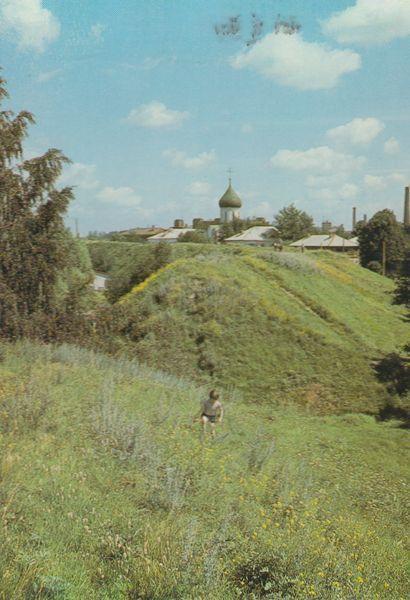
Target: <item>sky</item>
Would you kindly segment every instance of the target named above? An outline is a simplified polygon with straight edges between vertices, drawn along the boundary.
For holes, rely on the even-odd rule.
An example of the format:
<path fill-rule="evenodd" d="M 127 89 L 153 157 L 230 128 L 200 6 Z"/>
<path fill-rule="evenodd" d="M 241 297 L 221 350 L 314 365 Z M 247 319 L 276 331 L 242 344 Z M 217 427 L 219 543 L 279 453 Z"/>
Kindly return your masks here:
<path fill-rule="evenodd" d="M 75 186 L 75 197 L 66 219 L 71 228 L 77 219 L 82 235 L 90 231 L 111 231 L 156 224 L 169 227 L 177 217 L 190 223 L 193 217 L 219 217 L 218 200 L 227 187 L 228 172 L 231 168 L 233 185 L 243 202 L 242 216 L 264 216 L 270 220 L 282 207 L 292 203 L 311 214 L 317 223 L 327 220 L 350 227 L 352 207 L 356 205 L 359 216 L 390 207 L 402 221 L 404 186 L 410 184 L 410 0 L 206 0 L 0 0 L 0 62 L 10 95 L 6 108 L 31 110 L 37 118 L 26 144 L 26 157 L 37 156 L 53 146 L 62 150 L 72 161 L 58 183 Z M 297 26 L 291 35 L 283 23 L 292 19 Z"/>

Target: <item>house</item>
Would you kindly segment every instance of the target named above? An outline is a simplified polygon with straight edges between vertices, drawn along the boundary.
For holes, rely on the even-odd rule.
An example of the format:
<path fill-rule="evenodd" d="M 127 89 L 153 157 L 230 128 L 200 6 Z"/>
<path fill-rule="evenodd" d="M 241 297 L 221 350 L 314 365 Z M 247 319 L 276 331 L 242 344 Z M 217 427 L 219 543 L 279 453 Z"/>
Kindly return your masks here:
<path fill-rule="evenodd" d="M 356 250 L 360 247 L 357 238 L 350 239 L 346 239 L 333 233 L 334 234 L 328 234 L 312 235 L 292 243 L 289 246 L 304 249 L 328 249 L 336 251 L 341 251 Z"/>
<path fill-rule="evenodd" d="M 176 243 L 179 237 L 188 232 L 192 232 L 196 230 L 189 228 L 171 228 L 150 237 L 146 240 L 151 243 L 163 242 L 168 243 Z"/>
<path fill-rule="evenodd" d="M 261 246 L 271 246 L 280 241 L 278 236 L 279 232 L 274 226 L 253 226 L 243 232 L 230 237 L 224 240 L 225 243 L 234 243 L 246 245 Z"/>

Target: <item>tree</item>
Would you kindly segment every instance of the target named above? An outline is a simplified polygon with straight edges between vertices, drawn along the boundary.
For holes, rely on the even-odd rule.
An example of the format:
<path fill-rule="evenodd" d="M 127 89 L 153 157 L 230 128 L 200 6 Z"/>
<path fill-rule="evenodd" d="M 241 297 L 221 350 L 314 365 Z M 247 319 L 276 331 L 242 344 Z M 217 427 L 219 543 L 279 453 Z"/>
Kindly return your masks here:
<path fill-rule="evenodd" d="M 314 231 L 314 225 L 313 218 L 305 212 L 298 209 L 292 204 L 281 209 L 274 219 L 274 224 L 279 230 L 281 236 L 284 240 L 293 241 L 303 238 L 310 234 Z"/>
<path fill-rule="evenodd" d="M 386 262 L 386 268 L 388 272 L 392 272 L 397 268 L 397 264 L 403 257 L 405 245 L 402 229 L 393 212 L 387 208 L 378 212 L 370 219 L 368 223 L 361 228 L 359 232 L 360 262 L 365 267 L 369 267 L 370 263 L 376 263 L 383 264 L 383 246 L 385 246 Z"/>
<path fill-rule="evenodd" d="M 221 241 L 243 231 L 247 228 L 247 221 L 235 218 L 231 222 L 223 223 L 220 228 L 218 233 L 218 237 Z"/>
<path fill-rule="evenodd" d="M 34 320 L 34 314 L 52 317 L 56 310 L 56 284 L 60 273 L 68 266 L 67 237 L 63 222 L 63 216 L 73 195 L 70 187 L 58 190 L 55 184 L 68 160 L 58 149 L 50 149 L 42 156 L 23 161 L 23 142 L 27 134 L 28 126 L 35 122 L 31 112 L 23 111 L 16 115 L 8 110 L 0 112 L 0 327 L 3 334 L 17 336 L 23 333 L 23 324 Z M 8 97 L 4 79 L 0 78 L 0 104 Z"/>
<path fill-rule="evenodd" d="M 194 231 L 188 231 L 178 237 L 178 242 L 193 243 L 208 243 L 209 240 L 204 230 L 196 230 Z"/>
<path fill-rule="evenodd" d="M 364 220 L 358 220 L 356 224 L 351 233 L 352 235 L 352 237 L 357 237 L 359 236 L 361 231 L 366 225 L 366 221 Z"/>
<path fill-rule="evenodd" d="M 407 249 L 402 265 L 402 269 L 400 274 L 396 281 L 396 287 L 393 294 L 393 304 L 400 305 L 404 305 L 409 312 L 410 310 L 410 249 Z"/>

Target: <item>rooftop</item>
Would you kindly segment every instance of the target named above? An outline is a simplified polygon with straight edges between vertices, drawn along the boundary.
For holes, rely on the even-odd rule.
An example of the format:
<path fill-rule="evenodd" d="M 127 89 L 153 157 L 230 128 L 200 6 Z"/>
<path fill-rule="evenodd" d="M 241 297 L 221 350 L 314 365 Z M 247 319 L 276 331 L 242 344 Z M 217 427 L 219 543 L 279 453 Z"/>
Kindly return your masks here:
<path fill-rule="evenodd" d="M 222 208 L 240 208 L 242 205 L 242 201 L 233 188 L 231 184 L 231 179 L 229 179 L 229 185 L 227 189 L 219 201 L 219 206 Z"/>
<path fill-rule="evenodd" d="M 346 248 L 358 248 L 359 244 L 358 243 L 357 238 L 349 239 L 342 238 L 342 237 L 335 234 L 322 234 L 320 235 L 312 235 L 292 243 L 290 246 L 295 247 L 313 247 L 315 248 L 330 247 L 337 248 L 335 247 Z"/>
<path fill-rule="evenodd" d="M 178 239 L 180 235 L 188 232 L 195 231 L 195 229 L 189 228 L 170 228 L 165 231 L 159 233 L 148 238 L 148 241 L 161 241 L 161 240 L 165 241 L 174 240 Z"/>
<path fill-rule="evenodd" d="M 225 239 L 225 243 L 226 241 L 234 242 L 238 241 L 251 242 L 265 241 L 269 235 L 274 233 L 278 233 L 278 230 L 273 226 L 253 226 L 245 231 Z"/>

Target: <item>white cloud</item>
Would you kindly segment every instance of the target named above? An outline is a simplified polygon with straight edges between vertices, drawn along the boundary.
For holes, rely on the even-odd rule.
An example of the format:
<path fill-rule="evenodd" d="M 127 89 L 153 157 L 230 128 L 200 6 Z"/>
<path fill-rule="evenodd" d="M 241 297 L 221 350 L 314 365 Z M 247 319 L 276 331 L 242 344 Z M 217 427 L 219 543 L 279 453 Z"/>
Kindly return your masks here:
<path fill-rule="evenodd" d="M 340 187 L 339 186 L 332 188 L 313 189 L 309 190 L 309 194 L 311 198 L 318 200 L 322 200 L 327 202 L 331 201 L 346 200 L 352 200 L 357 197 L 359 190 L 358 185 L 351 183 L 346 183 Z"/>
<path fill-rule="evenodd" d="M 76 186 L 85 190 L 89 190 L 98 188 L 100 184 L 95 174 L 96 169 L 95 165 L 76 162 L 69 165 L 65 168 L 63 173 L 60 178 L 60 183 L 63 185 Z"/>
<path fill-rule="evenodd" d="M 37 82 L 40 83 L 44 83 L 49 81 L 53 79 L 62 73 L 64 71 L 61 69 L 54 69 L 56 70 L 47 71 L 39 73 L 37 77 Z"/>
<path fill-rule="evenodd" d="M 366 187 L 370 189 L 375 191 L 379 191 L 384 189 L 387 187 L 387 183 L 384 177 L 380 176 L 369 175 L 365 175 L 364 179 L 364 183 Z"/>
<path fill-rule="evenodd" d="M 351 6 L 340 12 L 336 13 L 323 23 L 323 29 L 325 33 L 335 38 L 338 42 L 347 44 L 356 43 L 365 45 L 386 43 L 396 38 L 410 36 L 410 2 L 406 0 L 357 0 L 354 6 Z"/>
<path fill-rule="evenodd" d="M 106 29 L 106 26 L 100 23 L 96 23 L 91 26 L 90 30 L 90 34 L 95 40 L 99 42 L 103 41 L 103 34 Z"/>
<path fill-rule="evenodd" d="M 191 194 L 197 196 L 205 196 L 209 194 L 211 190 L 211 187 L 209 183 L 204 181 L 194 181 L 187 187 L 187 191 Z"/>
<path fill-rule="evenodd" d="M 402 183 L 402 184 L 406 182 L 406 178 L 403 174 L 399 173 L 391 173 L 393 174 L 389 175 L 389 179 L 394 182 Z"/>
<path fill-rule="evenodd" d="M 302 90 L 312 90 L 334 88 L 342 75 L 359 69 L 361 65 L 361 59 L 358 54 L 350 50 L 339 50 L 330 48 L 324 44 L 305 42 L 300 34 L 270 33 L 264 37 L 249 49 L 241 52 L 229 60 L 231 64 L 235 69 L 249 68 L 253 69 L 268 79 L 272 79 L 281 84 Z"/>
<path fill-rule="evenodd" d="M 370 118 L 356 118 L 348 123 L 329 130 L 326 133 L 327 137 L 331 139 L 334 142 L 346 143 L 354 145 L 366 145 L 373 141 L 385 127 L 384 123 L 376 118 L 368 117 Z"/>
<path fill-rule="evenodd" d="M 394 137 L 390 137 L 384 144 L 384 152 L 387 154 L 392 155 L 397 154 L 400 150 L 400 144 L 396 138 Z"/>
<path fill-rule="evenodd" d="M 179 151 L 175 149 L 170 149 L 163 152 L 164 157 L 168 158 L 173 166 L 182 167 L 188 169 L 196 169 L 204 167 L 214 162 L 216 158 L 216 154 L 214 150 L 212 150 L 209 152 L 203 152 L 193 157 L 189 157 L 185 152 Z"/>
<path fill-rule="evenodd" d="M 172 110 L 166 107 L 164 103 L 156 101 L 150 102 L 152 103 L 144 104 L 131 110 L 131 111 L 126 119 L 127 122 L 131 124 L 149 128 L 156 128 L 174 126 L 176 127 L 181 125 L 183 121 L 189 117 L 189 113 L 185 111 Z"/>
<path fill-rule="evenodd" d="M 42 0 L 0 0 L 0 32 L 9 36 L 12 40 L 17 42 L 19 49 L 24 50 L 33 50 L 37 52 L 43 52 L 48 44 L 54 41 L 59 37 L 60 31 L 60 24 L 57 18 L 53 15 L 51 11 L 43 7 Z"/>
<path fill-rule="evenodd" d="M 324 188 L 329 187 L 340 186 L 345 183 L 347 178 L 349 177 L 349 173 L 343 172 L 333 172 L 329 174 L 325 175 L 308 175 L 305 181 L 306 186 L 311 188 L 315 187 Z"/>
<path fill-rule="evenodd" d="M 137 207 L 141 202 L 141 197 L 137 195 L 137 194 L 133 188 L 125 186 L 116 188 L 108 186 L 101 189 L 95 196 L 104 203 L 129 208 Z"/>
<path fill-rule="evenodd" d="M 363 156 L 357 157 L 349 154 L 345 154 L 334 150 L 327 146 L 322 146 L 309 149 L 305 151 L 283 149 L 278 151 L 271 159 L 271 164 L 278 167 L 295 171 L 332 172 L 350 172 L 360 169 L 364 164 L 366 160 Z"/>
<path fill-rule="evenodd" d="M 400 173 L 392 173 L 386 176 L 365 175 L 364 179 L 364 183 L 366 187 L 374 191 L 381 191 L 385 189 L 392 183 L 397 183 L 404 184 L 406 180 L 405 176 Z"/>
<path fill-rule="evenodd" d="M 340 188 L 339 195 L 341 199 L 346 200 L 356 198 L 358 194 L 359 190 L 358 186 L 354 184 L 350 183 L 346 183 Z"/>
<path fill-rule="evenodd" d="M 149 56 L 144 59 L 141 64 L 141 68 L 148 71 L 152 70 L 156 68 L 161 65 L 167 64 L 171 65 L 176 63 L 177 57 L 174 55 L 169 56 L 165 55 L 164 56 L 152 57 Z"/>

